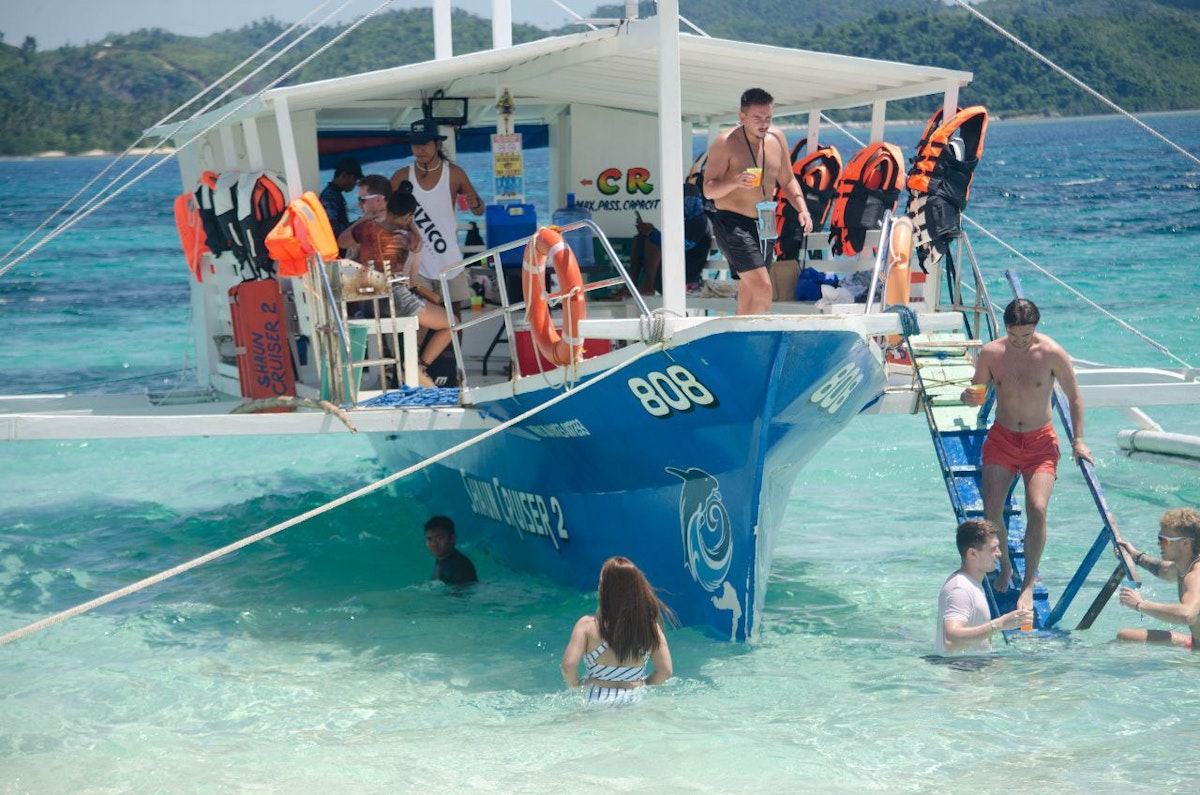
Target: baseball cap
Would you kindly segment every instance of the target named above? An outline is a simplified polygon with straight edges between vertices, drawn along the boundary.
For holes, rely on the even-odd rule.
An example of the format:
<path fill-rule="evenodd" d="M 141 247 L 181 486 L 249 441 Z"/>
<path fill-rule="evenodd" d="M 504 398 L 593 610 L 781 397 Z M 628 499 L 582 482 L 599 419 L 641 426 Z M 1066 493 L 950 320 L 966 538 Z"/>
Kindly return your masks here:
<path fill-rule="evenodd" d="M 411 124 L 410 131 L 409 142 L 416 145 L 423 144 L 433 141 L 441 141 L 446 139 L 446 136 L 439 134 L 438 127 L 435 121 L 429 118 L 423 118 Z"/>

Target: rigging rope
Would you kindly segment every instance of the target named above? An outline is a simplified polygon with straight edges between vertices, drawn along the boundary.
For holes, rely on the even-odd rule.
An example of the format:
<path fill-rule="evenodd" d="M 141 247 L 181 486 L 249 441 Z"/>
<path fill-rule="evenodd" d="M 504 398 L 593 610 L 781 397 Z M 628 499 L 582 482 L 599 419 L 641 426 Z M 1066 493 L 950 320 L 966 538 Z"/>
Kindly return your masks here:
<path fill-rule="evenodd" d="M 1200 158 L 1183 148 L 1118 105 L 1040 53 L 995 22 L 962 0 L 955 0 L 956 4 L 978 18 L 1031 55 L 1044 63 L 1065 77 L 1071 82 L 1099 101 L 1127 118 L 1143 129 L 1197 164 L 1200 164 Z"/>
<path fill-rule="evenodd" d="M 135 175 L 125 184 L 108 195 L 75 213 L 62 225 L 53 230 L 27 250 L 0 267 L 0 278 L 38 250 L 128 190 L 176 156 L 183 150 L 236 114 L 328 50 L 391 3 L 393 0 L 384 0 L 381 4 L 353 23 L 321 47 L 276 78 L 256 94 L 247 97 L 208 126 L 177 147 L 174 152 L 152 164 L 143 171 Z M 319 28 L 312 28 L 256 71 L 247 76 L 248 79 Z"/>
<path fill-rule="evenodd" d="M 218 549 L 94 599 L 0 636 L 1 646 L 112 602 L 215 560 L 371 493 L 453 455 L 536 415 L 547 408 L 591 387 L 663 347 L 661 343 L 649 347 L 570 391 L 563 392 L 540 404 L 475 436 L 424 460 L 310 510 Z"/>
<path fill-rule="evenodd" d="M 80 189 L 0 258 L 0 264 L 4 263 L 18 250 L 61 214 L 128 155 L 146 138 L 144 131 L 139 137 L 86 183 Z M 257 58 L 299 27 L 320 8 L 333 0 L 325 0 L 318 6 L 247 58 L 162 118 L 148 129 L 152 129 L 164 124 L 196 102 L 207 93 Z M 191 116 L 192 119 L 209 109 L 287 51 L 291 47 L 309 35 L 305 34 L 240 81 L 227 89 Z M 100 190 L 100 195 L 110 189 L 160 148 L 166 139 L 164 138 L 121 173 L 109 180 L 108 184 Z M 99 195 L 94 195 L 70 216 L 67 223 L 83 209 L 98 200 Z M 341 7 L 321 21 L 322 25 L 339 12 L 352 0 L 346 0 Z"/>

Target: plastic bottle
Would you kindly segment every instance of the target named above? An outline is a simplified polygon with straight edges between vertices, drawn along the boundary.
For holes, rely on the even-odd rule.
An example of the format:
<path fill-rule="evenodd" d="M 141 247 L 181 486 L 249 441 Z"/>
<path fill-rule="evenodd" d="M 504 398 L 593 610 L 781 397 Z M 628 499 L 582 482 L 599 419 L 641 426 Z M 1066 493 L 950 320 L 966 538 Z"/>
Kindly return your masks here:
<path fill-rule="evenodd" d="M 570 247 L 580 267 L 584 268 L 594 265 L 593 235 L 591 228 L 581 228 L 564 234 L 565 241 Z M 556 210 L 552 215 L 552 223 L 557 226 L 564 226 L 570 223 L 586 219 L 590 220 L 592 216 L 591 211 L 575 204 L 575 193 L 566 193 L 567 206 Z"/>

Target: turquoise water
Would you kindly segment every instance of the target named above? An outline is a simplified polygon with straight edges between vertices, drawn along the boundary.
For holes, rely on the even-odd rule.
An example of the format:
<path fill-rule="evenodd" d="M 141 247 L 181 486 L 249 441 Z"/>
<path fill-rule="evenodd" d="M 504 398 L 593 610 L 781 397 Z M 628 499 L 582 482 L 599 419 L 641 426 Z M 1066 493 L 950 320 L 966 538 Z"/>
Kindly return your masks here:
<path fill-rule="evenodd" d="M 1091 629 L 1054 642 L 1015 641 L 979 671 L 929 664 L 937 588 L 956 564 L 952 516 L 920 417 L 863 417 L 828 445 L 797 481 L 778 545 L 761 641 L 752 647 L 719 643 L 692 629 L 669 633 L 677 677 L 633 707 L 590 711 L 561 687 L 557 662 L 576 617 L 594 608 L 594 595 L 562 590 L 537 577 L 513 573 L 465 543 L 485 582 L 464 595 L 425 582 L 432 566 L 418 530 L 432 507 L 366 498 L 218 562 L 0 649 L 0 792 L 559 792 L 584 790 L 679 793 L 794 791 L 1192 791 L 1195 718 L 1200 712 L 1200 658 L 1182 652 L 1113 643 L 1118 627 L 1158 625 L 1112 603 Z M 258 442 L 210 440 L 32 443 L 0 446 L 0 630 L 7 632 L 262 529 L 383 475 L 363 441 L 339 439 Z M 1046 268 L 1195 365 L 1200 358 L 1200 290 L 1196 286 L 1200 168 L 1118 119 L 993 123 L 968 214 Z M 186 270 L 175 240 L 168 203 L 179 187 L 169 166 L 105 213 L 0 279 L 0 389 L 8 393 L 73 387 L 120 391 L 171 382 L 186 359 Z M 1111 506 L 1127 538 L 1152 549 L 1157 517 L 1167 507 L 1200 504 L 1198 471 L 1127 459 L 1116 449 L 1115 432 L 1132 424 L 1115 409 L 1087 414 L 1087 432 Z M 1043 308 L 1043 328 L 1079 357 L 1104 363 L 1169 365 L 1170 361 L 989 241 L 972 234 L 995 296 L 1007 296 L 1002 268 L 1018 266 L 1027 292 Z M 0 247 L 7 248 L 102 164 L 75 159 L 0 164 Z M 1100 527 L 1078 473 L 1065 466 L 1052 505 L 1043 579 L 1057 597 Z M 1200 151 L 1200 113 L 1152 117 L 1150 121 L 1192 152 Z M 1200 432 L 1193 408 L 1149 410 L 1170 429 Z M 1076 623 L 1111 568 L 1105 560 L 1067 615 Z M 888 136 L 910 150 L 919 130 L 903 126 Z M 1147 597 L 1168 601 L 1173 587 L 1151 580 Z M 463 157 L 473 175 L 484 163 Z"/>

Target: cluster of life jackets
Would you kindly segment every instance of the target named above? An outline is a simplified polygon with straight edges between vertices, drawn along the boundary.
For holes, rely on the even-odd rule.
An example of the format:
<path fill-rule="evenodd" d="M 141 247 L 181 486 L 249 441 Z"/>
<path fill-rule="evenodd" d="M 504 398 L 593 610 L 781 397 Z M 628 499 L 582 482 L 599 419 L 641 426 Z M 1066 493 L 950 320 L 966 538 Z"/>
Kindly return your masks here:
<path fill-rule="evenodd" d="M 204 171 L 194 191 L 177 197 L 175 201 L 175 218 L 188 264 L 197 279 L 201 279 L 200 256 L 208 250 L 216 257 L 231 251 L 244 272 L 249 272 L 254 279 L 275 274 L 275 266 L 266 246 L 266 237 L 280 221 L 287 206 L 286 185 L 280 177 L 272 172 Z"/>
<path fill-rule="evenodd" d="M 807 138 L 797 141 L 791 151 L 792 170 L 801 188 L 806 207 L 812 220 L 814 232 L 823 228 L 827 220 L 843 165 L 839 150 L 833 145 L 819 145 L 807 155 L 802 154 L 807 146 Z M 777 187 L 776 192 L 776 227 L 779 231 L 779 237 L 776 243 L 776 257 L 780 259 L 797 259 L 804 242 L 805 233 L 799 221 L 798 212 Z"/>

